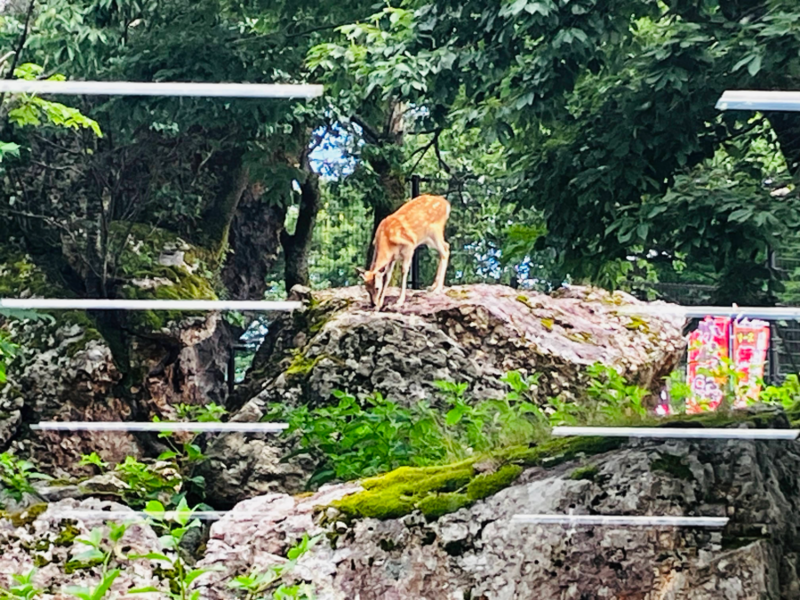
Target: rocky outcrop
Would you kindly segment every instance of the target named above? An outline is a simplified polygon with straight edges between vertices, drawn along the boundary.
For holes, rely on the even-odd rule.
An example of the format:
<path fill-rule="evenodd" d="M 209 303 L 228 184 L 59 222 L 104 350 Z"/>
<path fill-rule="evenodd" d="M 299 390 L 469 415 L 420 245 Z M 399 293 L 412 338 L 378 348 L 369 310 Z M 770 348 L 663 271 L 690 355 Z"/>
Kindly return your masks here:
<path fill-rule="evenodd" d="M 615 367 L 633 382 L 656 391 L 663 383 L 663 379 L 677 364 L 685 344 L 681 334 L 682 320 L 674 318 L 638 317 L 622 314 L 619 309 L 642 304 L 629 295 L 581 287 L 567 288 L 552 296 L 491 285 L 451 287 L 442 295 L 412 291 L 406 305 L 397 311 L 391 307 L 382 313 L 370 309 L 362 287 L 327 290 L 306 297 L 305 309 L 277 318 L 256 357 L 253 366 L 232 403 L 243 406 L 233 420 L 255 421 L 262 419 L 270 403 L 319 406 L 331 402 L 333 390 L 342 390 L 361 397 L 377 391 L 398 403 L 412 404 L 423 398 L 436 402 L 434 380 L 468 382 L 474 398 L 499 397 L 507 390 L 499 378 L 510 370 L 540 374 L 537 392 L 542 398 L 558 395 L 573 402 L 582 388 L 583 369 L 598 361 Z M 271 438 L 248 435 L 219 438 L 209 449 L 203 473 L 210 484 L 209 493 L 215 505 L 225 506 L 268 491 L 301 491 L 302 468 L 295 463 L 280 463 Z"/>
<path fill-rule="evenodd" d="M 100 533 L 101 551 L 111 551 L 112 557 L 109 563 L 109 570 L 124 562 L 124 567 L 110 589 L 118 598 L 137 588 L 152 587 L 163 590 L 163 583 L 157 574 L 164 565 L 145 559 L 132 557 L 162 550 L 158 537 L 151 527 L 135 516 L 127 507 L 111 502 L 89 499 L 79 502 L 70 499 L 48 505 L 38 505 L 25 512 L 11 516 L 0 513 L 0 547 L 4 548 L 0 556 L 0 589 L 11 584 L 10 575 L 25 575 L 34 570 L 32 585 L 42 593 L 35 597 L 45 600 L 57 600 L 76 597 L 65 592 L 66 588 L 73 586 L 93 589 L 100 583 L 102 567 L 96 559 L 84 556 L 90 546 L 80 542 L 80 538 L 89 539 L 94 528 Z M 86 521 L 70 517 L 69 511 L 84 511 L 100 510 L 130 512 L 131 522 L 120 539 L 114 544 L 109 538 L 109 527 L 101 520 Z M 164 597 L 164 592 L 141 594 L 142 600 L 157 600 Z"/>
<path fill-rule="evenodd" d="M 275 564 L 304 533 L 323 536 L 286 578 L 313 583 L 319 600 L 466 600 L 514 600 L 520 598 L 588 599 L 592 598 L 728 600 L 800 598 L 798 515 L 800 510 L 800 446 L 797 442 L 729 441 L 631 442 L 618 451 L 576 459 L 551 468 L 538 466 L 525 470 L 515 483 L 485 500 L 432 521 L 415 512 L 397 519 L 349 519 L 332 509 L 315 509 L 358 491 L 351 485 L 326 487 L 310 498 L 272 494 L 244 502 L 229 516 L 213 525 L 203 565 L 224 569 L 205 581 L 205 598 L 217 600 L 231 598 L 221 582 L 232 573 L 248 572 L 253 566 Z M 513 515 L 523 513 L 570 514 L 728 516 L 731 522 L 722 530 L 589 527 L 554 525 L 522 525 L 512 521 Z"/>
<path fill-rule="evenodd" d="M 430 397 L 435 379 L 469 382 L 476 396 L 498 395 L 501 385 L 497 379 L 510 370 L 541 373 L 539 392 L 544 396 L 574 396 L 582 368 L 598 361 L 614 366 L 631 380 L 645 387 L 661 386 L 661 377 L 673 369 L 685 344 L 681 336 L 682 318 L 631 317 L 620 313 L 620 308 L 643 304 L 626 294 L 581 287 L 565 288 L 552 296 L 492 285 L 450 287 L 444 295 L 415 291 L 402 309 L 376 312 L 369 308 L 363 288 L 345 288 L 314 293 L 305 311 L 277 320 L 257 356 L 247 381 L 238 398 L 249 397 L 257 406 L 271 402 L 325 404 L 335 388 L 362 395 L 378 391 L 400 403 Z"/>
<path fill-rule="evenodd" d="M 527 598 L 677 600 L 800 599 L 798 515 L 800 511 L 800 443 L 785 441 L 677 441 L 630 441 L 611 451 L 573 455 L 563 462 L 554 454 L 525 469 L 516 481 L 489 497 L 439 518 L 427 518 L 417 511 L 388 519 L 363 518 L 332 507 L 364 493 L 360 483 L 327 486 L 312 495 L 269 494 L 243 502 L 210 529 L 210 536 L 194 568 L 212 568 L 193 584 L 203 600 L 233 600 L 236 596 L 228 584 L 234 576 L 264 572 L 276 565 L 287 565 L 287 551 L 307 534 L 318 539 L 281 577 L 286 584 L 304 582 L 313 587 L 317 600 L 466 600 L 513 600 Z M 71 509 L 127 510 L 116 504 L 89 499 L 80 502 L 69 499 L 14 516 L 0 515 L 0 574 L 23 573 L 37 565 L 36 581 L 48 600 L 64 597 L 58 593 L 67 585 L 96 585 L 100 568 L 76 557 L 87 547 L 76 540 L 100 526 L 104 548 L 110 548 L 107 527 L 63 513 Z M 511 519 L 516 514 L 570 514 L 726 516 L 731 520 L 723 529 L 638 527 L 626 528 L 518 524 Z M 164 591 L 172 572 L 157 560 L 136 559 L 133 555 L 164 550 L 150 527 L 141 523 L 130 527 L 114 552 L 108 568 L 125 568 L 112 589 L 120 594 L 134 587 L 152 586 Z M 786 426 L 786 419 L 779 415 L 762 419 L 758 426 Z"/>

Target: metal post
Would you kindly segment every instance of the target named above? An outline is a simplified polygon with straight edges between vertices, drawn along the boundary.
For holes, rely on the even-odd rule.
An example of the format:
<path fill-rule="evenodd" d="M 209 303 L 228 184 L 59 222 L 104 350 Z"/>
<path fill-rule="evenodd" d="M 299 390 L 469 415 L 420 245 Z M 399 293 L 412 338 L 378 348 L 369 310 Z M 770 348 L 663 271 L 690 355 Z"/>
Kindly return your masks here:
<path fill-rule="evenodd" d="M 227 368 L 227 379 L 228 395 L 230 396 L 234 394 L 236 382 L 236 345 L 232 344 L 229 349 Z"/>
<path fill-rule="evenodd" d="M 421 288 L 420 275 L 420 256 L 421 248 L 417 248 L 414 252 L 411 267 L 411 288 L 417 290 Z M 413 199 L 420 195 L 420 175 L 412 175 L 411 182 L 411 195 Z"/>

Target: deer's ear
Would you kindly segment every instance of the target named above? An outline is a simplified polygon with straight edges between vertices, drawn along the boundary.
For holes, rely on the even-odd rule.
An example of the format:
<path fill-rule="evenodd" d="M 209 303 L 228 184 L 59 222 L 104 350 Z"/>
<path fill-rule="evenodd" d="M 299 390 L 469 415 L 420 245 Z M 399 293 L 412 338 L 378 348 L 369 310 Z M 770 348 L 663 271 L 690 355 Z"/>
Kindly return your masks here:
<path fill-rule="evenodd" d="M 366 270 L 360 267 L 356 267 L 356 271 L 361 278 L 365 280 L 366 280 Z"/>

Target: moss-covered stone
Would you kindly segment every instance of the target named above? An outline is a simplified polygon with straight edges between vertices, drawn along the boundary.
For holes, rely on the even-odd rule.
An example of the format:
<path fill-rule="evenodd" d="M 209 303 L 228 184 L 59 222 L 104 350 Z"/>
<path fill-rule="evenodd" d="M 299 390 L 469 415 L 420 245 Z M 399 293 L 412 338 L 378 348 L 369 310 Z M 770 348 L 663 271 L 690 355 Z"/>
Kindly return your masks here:
<path fill-rule="evenodd" d="M 53 545 L 64 547 L 69 547 L 73 545 L 75 539 L 81 534 L 80 530 L 77 526 L 75 521 L 71 520 L 62 522 L 60 532 L 53 541 Z"/>
<path fill-rule="evenodd" d="M 362 482 L 364 491 L 348 496 L 331 504 L 345 514 L 352 517 L 370 517 L 382 519 L 397 518 L 411 512 L 418 507 L 419 503 L 430 494 L 442 492 L 453 492 L 465 487 L 472 479 L 474 472 L 471 460 L 460 463 L 439 467 L 402 467 L 381 476 L 367 479 Z"/>
<path fill-rule="evenodd" d="M 541 465 L 550 467 L 578 456 L 602 453 L 619 447 L 623 442 L 618 438 L 557 438 L 532 448 L 520 447 L 501 450 L 488 456 L 476 456 L 455 464 L 433 467 L 402 467 L 383 475 L 367 479 L 362 482 L 365 491 L 347 496 L 331 505 L 349 516 L 355 518 L 369 517 L 383 519 L 398 518 L 424 506 L 428 516 L 446 514 L 490 496 L 507 487 L 520 475 L 525 466 Z M 487 458 L 501 466 L 493 473 L 478 473 L 474 468 L 476 464 L 486 462 Z M 461 496 L 466 496 L 469 501 L 464 505 Z"/>
<path fill-rule="evenodd" d="M 593 481 L 599 472 L 598 466 L 593 465 L 588 465 L 575 469 L 570 475 L 570 479 L 575 480 L 586 480 Z"/>
<path fill-rule="evenodd" d="M 292 361 L 285 371 L 286 377 L 298 377 L 303 378 L 307 377 L 314 368 L 325 356 L 321 355 L 311 358 L 304 356 L 301 352 L 297 352 Z"/>
<path fill-rule="evenodd" d="M 103 560 L 99 558 L 87 561 L 71 560 L 65 563 L 63 569 L 65 574 L 69 575 L 81 570 L 91 569 L 102 564 Z"/>
<path fill-rule="evenodd" d="M 467 494 L 452 492 L 453 493 L 434 494 L 424 497 L 418 504 L 419 510 L 427 517 L 434 519 L 438 518 L 446 514 L 452 513 L 462 508 L 470 505 L 473 501 Z"/>
<path fill-rule="evenodd" d="M 24 527 L 32 523 L 42 514 L 47 510 L 48 505 L 45 503 L 39 503 L 41 504 L 36 504 L 20 512 L 14 513 L 9 513 L 4 511 L 0 511 L 0 518 L 7 519 L 11 522 L 13 526 L 17 528 Z"/>
<path fill-rule="evenodd" d="M 522 473 L 523 469 L 520 465 L 506 464 L 494 473 L 487 473 L 476 476 L 467 486 L 467 496 L 473 501 L 485 498 L 495 494 L 510 485 Z"/>
<path fill-rule="evenodd" d="M 381 519 L 398 518 L 418 509 L 430 517 L 447 514 L 494 494 L 510 485 L 526 467 L 538 466 L 552 468 L 566 462 L 615 450 L 626 444 L 625 438 L 603 437 L 561 437 L 547 440 L 535 446 L 519 446 L 501 449 L 485 455 L 479 455 L 454 464 L 424 468 L 405 467 L 362 481 L 363 491 L 347 496 L 331 505 L 352 518 L 372 517 Z M 637 423 L 641 426 L 686 427 L 725 427 L 748 421 L 758 427 L 775 427 L 776 412 L 757 413 L 735 412 L 727 414 L 714 413 L 692 416 L 683 415 L 664 419 L 650 419 Z M 667 472 L 674 476 L 688 480 L 693 478 L 690 469 L 677 457 L 665 455 L 651 463 L 652 470 Z M 595 465 L 577 468 L 570 474 L 571 478 L 581 480 L 593 479 L 599 471 Z M 497 471 L 490 474 L 480 474 L 474 467 L 488 462 L 498 466 Z M 800 407 L 796 416 L 800 420 Z M 464 495 L 469 502 L 464 503 Z"/>
<path fill-rule="evenodd" d="M 665 454 L 650 463 L 650 468 L 652 472 L 661 471 L 680 479 L 689 481 L 694 480 L 694 476 L 689 468 L 680 457 Z"/>
<path fill-rule="evenodd" d="M 44 555 L 38 554 L 33 556 L 33 563 L 36 568 L 40 569 L 50 564 L 52 561 L 48 560 Z"/>

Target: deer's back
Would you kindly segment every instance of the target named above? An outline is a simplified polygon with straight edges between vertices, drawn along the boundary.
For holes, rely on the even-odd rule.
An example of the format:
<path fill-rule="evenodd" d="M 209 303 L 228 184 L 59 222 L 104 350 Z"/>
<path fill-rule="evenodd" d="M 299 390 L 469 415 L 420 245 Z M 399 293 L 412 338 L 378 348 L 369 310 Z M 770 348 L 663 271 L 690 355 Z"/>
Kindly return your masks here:
<path fill-rule="evenodd" d="M 450 204 L 443 196 L 423 195 L 409 201 L 392 214 L 385 218 L 378 229 L 393 243 L 420 243 L 433 235 L 441 235 L 450 212 Z"/>

